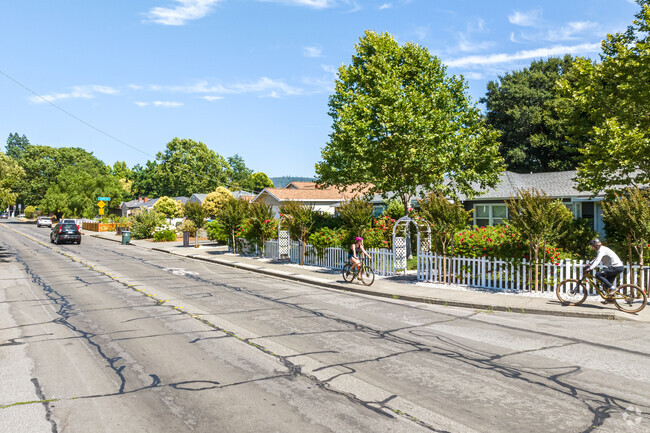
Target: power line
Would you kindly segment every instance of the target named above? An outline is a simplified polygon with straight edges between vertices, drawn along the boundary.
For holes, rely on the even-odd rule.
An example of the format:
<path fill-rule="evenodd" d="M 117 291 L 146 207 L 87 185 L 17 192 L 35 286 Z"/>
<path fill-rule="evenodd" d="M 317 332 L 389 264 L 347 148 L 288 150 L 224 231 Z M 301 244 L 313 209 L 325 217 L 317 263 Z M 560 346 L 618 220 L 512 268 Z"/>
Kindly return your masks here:
<path fill-rule="evenodd" d="M 36 97 L 90 128 L 111 139 L 117 142 L 141 153 L 156 160 L 156 156 L 150 154 L 102 130 L 73 114 L 44 97 L 39 94 L 6 73 L 2 70 L 0 70 L 0 74 L 1 74 Z M 168 164 L 175 168 L 200 177 L 210 180 L 216 180 L 208 176 L 194 172 L 180 166 L 168 162 Z M 230 188 L 232 187 L 232 183 L 224 185 Z"/>

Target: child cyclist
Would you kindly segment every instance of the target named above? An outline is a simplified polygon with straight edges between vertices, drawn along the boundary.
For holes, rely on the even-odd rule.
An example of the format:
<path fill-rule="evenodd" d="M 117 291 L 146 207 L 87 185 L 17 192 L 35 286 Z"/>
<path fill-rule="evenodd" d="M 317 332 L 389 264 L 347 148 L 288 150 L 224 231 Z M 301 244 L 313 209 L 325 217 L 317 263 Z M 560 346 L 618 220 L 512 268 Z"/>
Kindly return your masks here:
<path fill-rule="evenodd" d="M 359 267 L 361 262 L 359 256 L 362 254 L 369 258 L 371 257 L 366 251 L 363 245 L 363 237 L 356 237 L 354 243 L 352 244 L 348 253 L 348 259 L 352 264 L 349 271 L 351 273 L 355 272 Z"/>

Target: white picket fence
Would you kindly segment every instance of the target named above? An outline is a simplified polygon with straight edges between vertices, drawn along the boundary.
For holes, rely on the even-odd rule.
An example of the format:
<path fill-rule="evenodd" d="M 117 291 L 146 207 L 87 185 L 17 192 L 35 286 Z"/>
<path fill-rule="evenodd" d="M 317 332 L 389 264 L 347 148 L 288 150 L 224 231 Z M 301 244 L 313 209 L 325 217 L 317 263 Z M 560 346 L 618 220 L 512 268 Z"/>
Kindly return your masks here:
<path fill-rule="evenodd" d="M 534 272 L 533 265 L 528 261 L 524 260 L 515 264 L 501 260 L 487 258 L 443 257 L 433 252 L 419 255 L 417 262 L 417 279 L 424 282 L 446 282 L 465 285 L 472 287 L 491 289 L 534 290 Z M 569 278 L 579 279 L 586 262 L 580 261 L 564 260 L 557 264 L 549 263 L 538 265 L 539 273 L 537 290 L 542 291 L 554 291 L 558 283 L 563 280 Z M 626 271 L 623 275 L 623 281 L 617 281 L 617 284 L 638 284 L 639 266 L 634 264 L 631 275 L 626 264 Z M 648 286 L 650 274 L 650 267 L 643 267 L 644 285 Z M 446 273 L 443 265 L 443 260 L 446 264 Z M 444 272 L 446 276 L 443 281 Z"/>
<path fill-rule="evenodd" d="M 317 249 L 308 243 L 305 247 L 305 265 L 319 266 L 334 269 L 342 269 L 348 259 L 346 250 L 336 247 L 326 248 L 319 256 Z M 385 249 L 370 249 L 366 251 L 371 257 L 369 264 L 374 270 L 376 275 L 385 276 L 390 276 L 395 274 L 393 263 L 393 255 L 392 251 Z M 279 248 L 277 240 L 265 241 L 265 258 L 279 258 Z M 298 242 L 292 241 L 290 249 L 289 260 L 293 263 L 299 263 L 300 246 Z"/>

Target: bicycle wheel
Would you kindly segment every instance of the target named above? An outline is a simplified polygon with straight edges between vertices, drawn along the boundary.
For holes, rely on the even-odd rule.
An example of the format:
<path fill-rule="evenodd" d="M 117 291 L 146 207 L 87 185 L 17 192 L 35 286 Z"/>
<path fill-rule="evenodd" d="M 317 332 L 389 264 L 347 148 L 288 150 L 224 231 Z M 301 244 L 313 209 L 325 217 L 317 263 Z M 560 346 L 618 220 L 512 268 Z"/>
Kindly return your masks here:
<path fill-rule="evenodd" d="M 640 311 L 647 305 L 647 297 L 643 290 L 641 290 L 638 286 L 631 284 L 618 286 L 618 292 L 612 297 L 617 308 L 622 311 L 628 313 L 635 313 Z"/>
<path fill-rule="evenodd" d="M 361 271 L 360 278 L 361 280 L 364 285 L 369 286 L 373 284 L 375 276 L 374 271 L 371 267 L 367 266 L 363 266 L 362 273 Z"/>
<path fill-rule="evenodd" d="M 345 282 L 350 282 L 355 278 L 355 274 L 352 272 L 350 272 L 351 263 L 346 263 L 343 268 L 342 271 L 342 275 Z"/>
<path fill-rule="evenodd" d="M 561 282 L 556 288 L 556 296 L 564 305 L 576 306 L 581 304 L 587 299 L 587 290 L 585 285 L 581 281 L 573 279 L 568 279 Z"/>

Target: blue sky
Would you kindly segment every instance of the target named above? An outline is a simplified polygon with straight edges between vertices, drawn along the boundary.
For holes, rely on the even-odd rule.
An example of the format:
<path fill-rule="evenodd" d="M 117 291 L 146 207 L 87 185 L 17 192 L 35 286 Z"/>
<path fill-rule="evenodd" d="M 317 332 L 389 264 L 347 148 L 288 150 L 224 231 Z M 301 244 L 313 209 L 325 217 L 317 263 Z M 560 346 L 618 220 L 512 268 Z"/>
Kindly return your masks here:
<path fill-rule="evenodd" d="M 151 160 L 174 136 L 203 142 L 224 157 L 240 154 L 251 169 L 273 176 L 311 176 L 332 128 L 327 105 L 339 65 L 350 63 L 354 47 L 365 30 L 390 33 L 402 44 L 409 41 L 425 46 L 448 66 L 448 75 L 464 75 L 474 102 L 484 95 L 487 82 L 507 72 L 527 67 L 532 60 L 567 53 L 597 58 L 601 39 L 608 33 L 625 30 L 640 7 L 631 0 L 447 0 L 112 0 L 1 0 L 0 5 L 0 136 L 3 144 L 10 133 L 26 134 L 32 144 L 82 147 L 109 164 L 122 159 L 131 166 Z M 25 87 L 51 102 L 55 107 L 30 93 Z"/>

